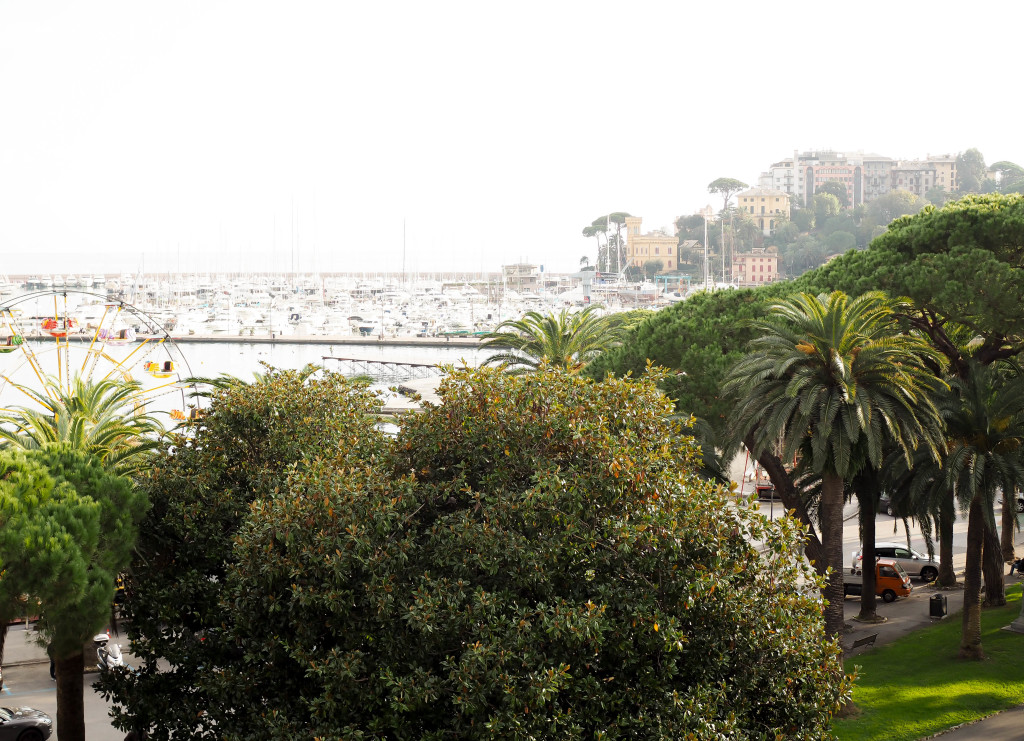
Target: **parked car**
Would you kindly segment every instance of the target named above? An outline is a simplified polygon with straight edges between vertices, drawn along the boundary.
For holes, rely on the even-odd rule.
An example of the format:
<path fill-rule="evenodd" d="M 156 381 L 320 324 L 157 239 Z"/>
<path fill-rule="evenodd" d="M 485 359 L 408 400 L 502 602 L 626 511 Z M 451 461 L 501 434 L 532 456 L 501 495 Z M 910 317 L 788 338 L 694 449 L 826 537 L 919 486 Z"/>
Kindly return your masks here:
<path fill-rule="evenodd" d="M 913 589 L 908 573 L 893 559 L 877 559 L 876 564 L 875 583 L 877 596 L 881 596 L 886 603 L 892 602 L 899 597 L 905 597 L 910 595 Z M 860 595 L 863 590 L 863 573 L 861 568 L 857 567 L 851 569 L 849 573 L 844 575 L 844 595 Z"/>
<path fill-rule="evenodd" d="M 894 516 L 896 513 L 889 494 L 883 492 L 879 498 L 878 513 Z"/>
<path fill-rule="evenodd" d="M 923 581 L 928 582 L 934 581 L 938 575 L 938 562 L 924 554 L 902 544 L 890 542 L 877 542 L 875 546 L 877 558 L 893 559 L 912 577 L 919 578 Z M 851 567 L 856 569 L 860 567 L 862 558 L 862 549 L 858 549 L 852 556 Z"/>
<path fill-rule="evenodd" d="M 13 708 L 0 707 L 0 741 L 44 741 L 50 737 L 52 732 L 52 718 L 44 712 L 27 707 Z"/>

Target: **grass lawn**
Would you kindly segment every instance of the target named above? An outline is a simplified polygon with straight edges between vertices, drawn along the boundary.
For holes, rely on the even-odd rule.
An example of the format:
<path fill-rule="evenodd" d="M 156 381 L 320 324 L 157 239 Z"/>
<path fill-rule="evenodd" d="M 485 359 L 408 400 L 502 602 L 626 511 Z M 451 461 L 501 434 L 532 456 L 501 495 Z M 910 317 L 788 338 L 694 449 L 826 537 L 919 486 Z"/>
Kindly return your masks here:
<path fill-rule="evenodd" d="M 957 613 L 929 628 L 923 629 L 895 642 L 849 659 L 846 663 L 847 672 L 859 666 L 853 698 L 861 714 L 834 722 L 834 730 L 841 741 L 913 741 L 959 724 L 977 719 L 1024 703 L 1024 635 L 1001 630 L 1018 616 L 1021 606 L 1021 585 L 1014 585 L 1007 588 L 1007 606 L 982 611 L 982 645 L 987 659 L 981 662 L 964 661 L 957 658 L 961 629 L 961 615 Z"/>

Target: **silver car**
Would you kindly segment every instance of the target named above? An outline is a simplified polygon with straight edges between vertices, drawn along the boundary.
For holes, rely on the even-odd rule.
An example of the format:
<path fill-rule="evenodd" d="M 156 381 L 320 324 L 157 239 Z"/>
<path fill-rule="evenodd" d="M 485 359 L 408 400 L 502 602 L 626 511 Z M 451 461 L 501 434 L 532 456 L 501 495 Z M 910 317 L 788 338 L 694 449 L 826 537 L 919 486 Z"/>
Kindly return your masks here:
<path fill-rule="evenodd" d="M 930 558 L 925 554 L 908 547 L 904 544 L 889 542 L 875 542 L 876 558 L 894 559 L 912 577 L 916 577 L 926 582 L 934 581 L 938 575 L 938 561 Z M 853 555 L 851 568 L 859 568 L 862 557 L 862 549 L 858 549 Z"/>

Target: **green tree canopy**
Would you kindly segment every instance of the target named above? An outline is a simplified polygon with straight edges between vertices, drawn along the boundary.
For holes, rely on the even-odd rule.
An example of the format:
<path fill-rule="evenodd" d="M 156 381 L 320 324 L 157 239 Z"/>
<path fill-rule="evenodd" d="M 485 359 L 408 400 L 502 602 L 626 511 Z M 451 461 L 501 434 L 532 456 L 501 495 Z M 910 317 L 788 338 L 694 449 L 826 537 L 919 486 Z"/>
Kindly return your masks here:
<path fill-rule="evenodd" d="M 54 443 L 66 443 L 76 449 L 96 455 L 109 467 L 120 473 L 128 474 L 145 465 L 145 458 L 156 445 L 163 428 L 159 421 L 145 410 L 141 396 L 142 388 L 140 382 L 109 378 L 94 381 L 77 376 L 66 386 L 54 377 L 45 378 L 42 389 L 25 386 L 16 387 L 34 401 L 31 406 L 17 406 L 0 411 L 0 442 L 30 450 Z"/>
<path fill-rule="evenodd" d="M 963 194 L 980 192 L 987 170 L 983 156 L 977 148 L 970 148 L 957 156 L 957 168 L 958 190 Z"/>
<path fill-rule="evenodd" d="M 895 309 L 880 292 L 870 292 L 852 300 L 840 292 L 815 297 L 805 293 L 771 306 L 772 317 L 757 324 L 758 334 L 749 344 L 750 351 L 730 371 L 724 388 L 739 398 L 730 423 L 737 436 L 757 458 L 768 450 L 783 460 L 803 459 L 803 465 L 821 478 L 820 521 L 826 564 L 833 569 L 826 591 L 826 629 L 830 635 L 839 635 L 843 625 L 843 552 L 842 547 L 844 486 L 864 467 L 879 469 L 887 440 L 899 448 L 909 460 L 919 442 L 934 450 L 938 441 L 932 435 L 939 415 L 930 395 L 940 384 L 924 365 L 925 358 L 935 360 L 936 352 L 920 337 L 903 334 L 895 318 Z"/>
<path fill-rule="evenodd" d="M 843 231 L 835 231 L 828 235 L 824 241 L 824 245 L 827 251 L 831 254 L 840 254 L 856 247 L 856 238 L 853 234 Z"/>
<path fill-rule="evenodd" d="M 771 302 L 787 293 L 786 284 L 777 283 L 761 288 L 699 293 L 688 299 L 656 312 L 619 346 L 610 349 L 590 363 L 583 372 L 588 376 L 599 380 L 609 373 L 622 377 L 628 374 L 638 377 L 645 373 L 649 362 L 676 372 L 661 379 L 661 386 L 669 398 L 675 400 L 677 412 L 694 415 L 707 421 L 718 434 L 724 431 L 724 425 L 733 403 L 722 394 L 721 385 L 727 369 L 742 356 L 747 344 L 756 334 L 750 321 L 764 316 Z"/>
<path fill-rule="evenodd" d="M 845 184 L 836 180 L 829 180 L 815 187 L 815 193 L 828 193 L 835 196 L 841 208 L 845 209 L 849 207 L 849 195 Z"/>
<path fill-rule="evenodd" d="M 822 225 L 826 224 L 829 219 L 838 215 L 841 209 L 840 202 L 835 196 L 830 193 L 824 192 L 814 194 L 812 201 L 812 207 L 815 213 L 815 224 Z"/>
<path fill-rule="evenodd" d="M 802 232 L 807 232 L 814 228 L 815 222 L 815 214 L 813 209 L 809 208 L 802 208 L 792 211 L 791 216 L 792 221 L 798 228 Z"/>
<path fill-rule="evenodd" d="M 865 217 L 870 224 L 885 227 L 900 216 L 917 213 L 927 204 L 917 196 L 905 190 L 895 190 L 878 197 L 866 204 Z"/>
<path fill-rule="evenodd" d="M 501 349 L 484 360 L 484 365 L 501 365 L 512 371 L 537 370 L 543 363 L 576 368 L 581 367 L 618 342 L 622 335 L 620 318 L 614 315 L 599 315 L 600 306 L 591 305 L 577 312 L 564 308 L 557 314 L 543 315 L 535 311 L 528 312 L 520 319 L 504 321 L 492 332 L 485 335 L 481 347 L 487 349 Z"/>
<path fill-rule="evenodd" d="M 909 296 L 915 307 L 914 326 L 927 334 L 935 347 L 948 356 L 962 378 L 966 376 L 966 352 L 944 329 L 949 323 L 962 326 L 984 341 L 970 349 L 982 364 L 1018 355 L 1024 348 L 1024 265 L 1019 258 L 1024 244 L 1024 195 L 967 196 L 940 209 L 926 207 L 921 213 L 896 220 L 865 252 L 851 252 L 799 280 L 796 289 L 814 291 L 839 289 L 854 295 L 878 288 L 892 296 Z"/>
<path fill-rule="evenodd" d="M 220 724 L 230 738 L 679 738 L 710 733 L 752 738 L 799 734 L 828 739 L 828 715 L 846 691 L 835 642 L 823 640 L 818 602 L 795 582 L 813 578 L 799 556 L 799 535 L 791 520 L 768 521 L 747 508 L 728 506 L 724 492 L 693 476 L 697 449 L 669 417 L 672 406 L 650 381 L 590 381 L 561 369 L 514 375 L 485 369 L 454 371 L 440 386 L 441 404 L 404 421 L 388 466 L 318 463 L 293 473 L 278 495 L 255 503 L 242 522 L 227 574 L 232 629 L 224 637 L 240 653 L 210 674 L 210 686 L 231 700 L 210 705 L 230 713 Z M 268 698 L 290 698 L 266 713 Z M 752 545 L 754 540 L 773 543 L 767 554 Z"/>
<path fill-rule="evenodd" d="M 83 671 L 84 663 L 83 646 L 109 619 L 117 575 L 127 566 L 135 542 L 136 528 L 146 506 L 145 496 L 134 489 L 128 480 L 111 472 L 98 458 L 65 444 L 47 444 L 20 457 L 18 452 L 0 453 L 0 467 L 15 474 L 15 487 L 2 489 L 3 537 L 0 552 L 6 589 L 17 589 L 37 603 L 40 615 L 39 630 L 47 639 L 56 664 L 57 682 L 57 719 L 62 739 L 84 739 Z M 13 509 L 18 515 L 6 516 Z"/>
<path fill-rule="evenodd" d="M 723 199 L 723 207 L 722 212 L 724 213 L 728 210 L 730 201 L 733 195 L 749 186 L 746 183 L 734 178 L 721 177 L 709 183 L 708 188 L 709 193 L 721 195 Z"/>
<path fill-rule="evenodd" d="M 122 609 L 141 669 L 137 676 L 103 676 L 102 687 L 115 700 L 117 721 L 124 730 L 152 730 L 151 738 L 223 738 L 223 721 L 233 713 L 233 698 L 212 692 L 214 671 L 243 658 L 225 635 L 234 618 L 222 600 L 235 536 L 254 501 L 268 499 L 285 490 L 290 476 L 299 475 L 321 460 L 343 472 L 383 460 L 388 443 L 385 435 L 375 427 L 380 398 L 363 383 L 331 373 L 316 374 L 271 369 L 249 384 L 230 379 L 214 391 L 210 405 L 202 416 L 166 439 L 138 483 L 153 505 L 141 525 L 138 554 L 128 575 L 126 599 Z M 311 529 L 316 523 L 304 522 L 301 527 Z"/>

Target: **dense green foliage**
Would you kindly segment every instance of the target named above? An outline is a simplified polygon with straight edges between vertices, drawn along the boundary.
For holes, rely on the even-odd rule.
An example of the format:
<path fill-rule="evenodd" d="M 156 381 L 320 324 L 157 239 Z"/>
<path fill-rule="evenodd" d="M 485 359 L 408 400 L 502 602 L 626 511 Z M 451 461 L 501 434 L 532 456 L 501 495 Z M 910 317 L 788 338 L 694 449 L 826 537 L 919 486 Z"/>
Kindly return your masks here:
<path fill-rule="evenodd" d="M 893 296 L 908 296 L 919 310 L 915 326 L 928 334 L 933 343 L 955 363 L 963 362 L 964 354 L 950 339 L 942 327 L 947 324 L 960 324 L 984 338 L 984 344 L 975 353 L 983 363 L 1017 354 L 1024 343 L 1024 195 L 969 196 L 939 209 L 926 208 L 919 214 L 899 219 L 864 252 L 850 252 L 797 281 L 794 288 L 811 292 L 842 290 L 854 296 L 869 290 L 882 290 Z"/>
<path fill-rule="evenodd" d="M 892 304 L 879 292 L 870 292 L 851 300 L 841 292 L 815 297 L 805 293 L 771 306 L 771 318 L 757 323 L 758 336 L 750 341 L 748 353 L 731 368 L 724 389 L 738 399 L 729 422 L 737 438 L 743 439 L 754 456 L 770 453 L 787 461 L 800 459 L 800 466 L 820 477 L 819 519 L 826 566 L 832 569 L 826 591 L 826 631 L 839 636 L 843 626 L 843 506 L 845 485 L 864 469 L 879 470 L 886 446 L 900 450 L 909 461 L 916 447 L 935 450 L 940 434 L 939 416 L 931 396 L 941 385 L 925 366 L 926 358 L 935 362 L 937 354 L 920 336 L 903 334 Z"/>
<path fill-rule="evenodd" d="M 34 401 L 32 406 L 17 406 L 0 411 L 0 443 L 30 450 L 54 443 L 65 443 L 76 449 L 98 456 L 107 467 L 127 475 L 143 466 L 146 456 L 157 444 L 156 438 L 164 429 L 157 419 L 147 413 L 140 399 L 142 388 L 140 382 L 109 378 L 93 381 L 77 376 L 66 387 L 57 378 L 47 377 L 41 389 L 24 386 L 16 387 Z"/>
<path fill-rule="evenodd" d="M 723 199 L 723 213 L 728 209 L 730 200 L 734 194 L 748 187 L 747 184 L 735 178 L 721 177 L 709 183 L 708 188 L 709 193 L 720 195 Z"/>
<path fill-rule="evenodd" d="M 800 532 L 790 519 L 770 522 L 692 473 L 698 450 L 670 417 L 673 407 L 651 380 L 593 382 L 562 369 L 518 375 L 485 369 L 453 371 L 438 391 L 444 403 L 406 421 L 390 446 L 365 421 L 365 393 L 332 380 L 335 412 L 328 420 L 310 389 L 284 376 L 218 396 L 194 437 L 162 456 L 147 485 L 155 504 L 127 603 L 144 673 L 112 685 L 123 725 L 150 728 L 152 737 L 412 739 L 653 738 L 829 738 L 830 713 L 848 689 L 838 662 L 838 645 L 822 636 L 819 601 L 799 585 L 815 583 L 800 557 Z M 267 420 L 280 420 L 301 437 L 297 445 L 267 428 Z M 174 671 L 158 672 L 154 662 L 163 655 Z M 310 421 L 327 426 L 313 435 L 303 432 Z M 230 455 L 245 439 L 252 452 Z"/>
<path fill-rule="evenodd" d="M 961 655 L 967 658 L 981 658 L 981 551 L 986 547 L 985 532 L 995 530 L 994 509 L 997 493 L 1018 491 L 1024 484 L 1024 378 L 1002 378 L 997 368 L 971 365 L 967 377 L 954 379 L 952 392 L 944 407 L 947 441 L 946 455 L 943 460 L 945 484 L 955 495 L 961 507 L 969 511 L 963 618 L 962 623 Z M 1002 578 L 1001 568 L 997 577 Z"/>
<path fill-rule="evenodd" d="M 78 522 L 72 530 L 84 570 L 75 582 L 79 587 L 70 589 L 68 575 L 64 574 L 55 582 L 37 583 L 30 592 L 40 597 L 41 611 L 40 630 L 50 637 L 56 657 L 81 651 L 83 644 L 108 622 L 117 576 L 129 564 L 137 535 L 137 528 L 148 506 L 146 496 L 134 488 L 128 478 L 112 473 L 97 457 L 65 445 L 46 445 L 28 456 L 40 463 L 59 485 L 67 485 L 82 499 L 96 504 L 97 539 L 81 537 Z M 79 516 L 77 506 L 69 518 Z"/>
<path fill-rule="evenodd" d="M 380 460 L 386 444 L 369 414 L 376 407 L 376 395 L 363 384 L 349 383 L 333 373 L 314 379 L 296 371 L 269 371 L 253 384 L 229 383 L 215 393 L 210 408 L 190 427 L 169 439 L 139 483 L 153 505 L 141 528 L 142 536 L 128 580 L 124 613 L 141 671 L 136 677 L 105 677 L 105 688 L 131 709 L 118 720 L 126 729 L 159 724 L 151 737 L 223 738 L 216 726 L 235 712 L 231 697 L 221 697 L 215 690 L 219 669 L 242 659 L 243 653 L 228 637 L 234 614 L 223 601 L 227 576 L 234 561 L 233 540 L 253 501 L 268 498 L 285 489 L 289 478 L 322 459 L 339 468 Z M 175 671 L 161 672 L 156 663 L 164 659 Z"/>
<path fill-rule="evenodd" d="M 499 350 L 484 361 L 484 365 L 500 365 L 511 372 L 536 370 L 544 364 L 577 369 L 585 365 L 603 352 L 619 343 L 626 325 L 618 315 L 601 315 L 599 306 L 591 305 L 580 311 L 560 310 L 558 314 L 550 313 L 545 315 L 530 310 L 523 317 L 504 321 L 492 332 L 485 335 L 481 348 Z"/>
<path fill-rule="evenodd" d="M 83 674 L 83 645 L 108 622 L 118 573 L 127 566 L 135 540 L 136 527 L 146 507 L 146 499 L 126 479 L 111 472 L 97 457 L 65 445 L 48 444 L 23 454 L 12 450 L 0 453 L 0 581 L 0 600 L 7 609 L 14 595 L 26 595 L 40 613 L 38 628 L 49 644 L 57 669 L 57 719 L 62 740 L 84 739 Z"/>
<path fill-rule="evenodd" d="M 646 372 L 648 362 L 676 371 L 661 380 L 661 387 L 676 404 L 677 411 L 705 419 L 716 433 L 721 433 L 732 403 L 721 392 L 725 372 L 742 356 L 747 344 L 757 333 L 749 321 L 765 316 L 770 302 L 786 294 L 789 285 L 780 283 L 759 288 L 699 293 L 691 298 L 655 313 L 639 326 L 620 346 L 609 349 L 589 364 L 583 373 L 593 378 L 603 378 L 608 372 L 620 377 L 630 373 L 637 378 Z"/>
<path fill-rule="evenodd" d="M 94 549 L 99 540 L 99 505 L 82 497 L 71 487 L 58 485 L 40 461 L 20 451 L 0 450 L 0 591 L 0 616 L 11 618 L 23 603 L 25 596 L 37 594 L 41 586 L 63 582 L 67 599 L 78 600 L 85 592 L 87 564 L 81 557 L 81 551 Z"/>

